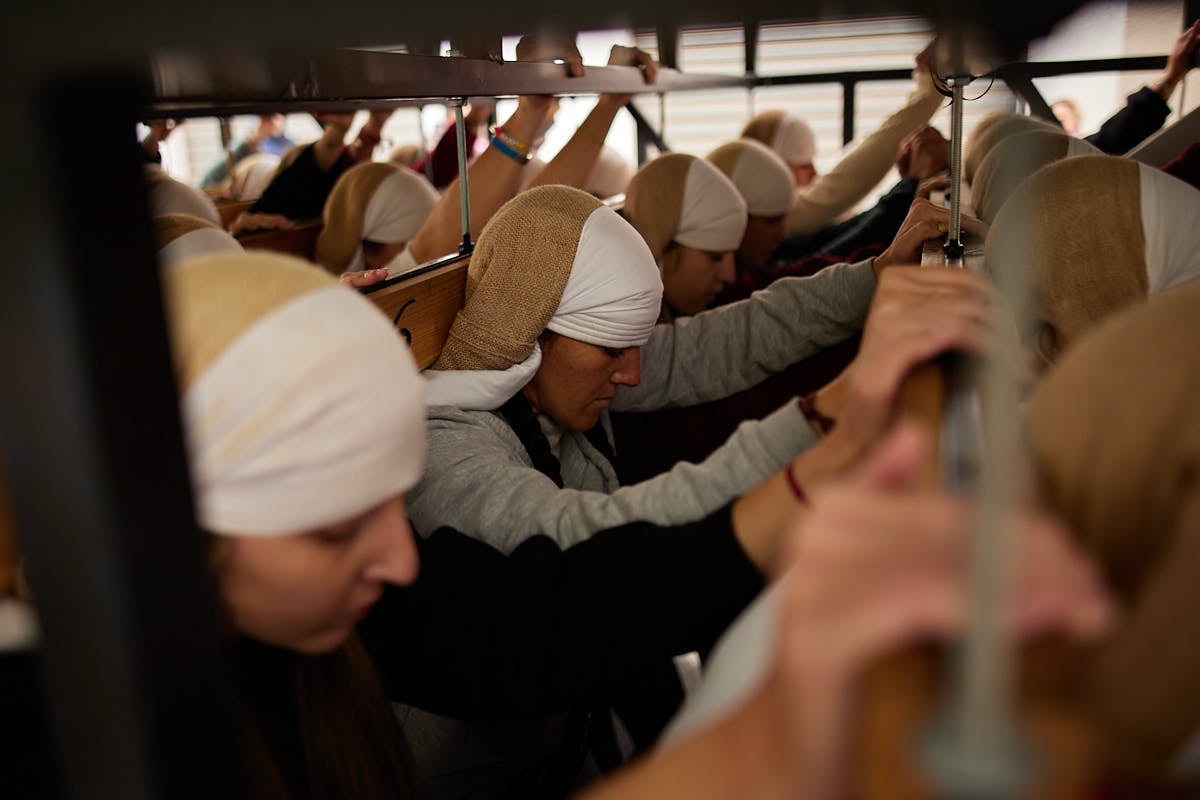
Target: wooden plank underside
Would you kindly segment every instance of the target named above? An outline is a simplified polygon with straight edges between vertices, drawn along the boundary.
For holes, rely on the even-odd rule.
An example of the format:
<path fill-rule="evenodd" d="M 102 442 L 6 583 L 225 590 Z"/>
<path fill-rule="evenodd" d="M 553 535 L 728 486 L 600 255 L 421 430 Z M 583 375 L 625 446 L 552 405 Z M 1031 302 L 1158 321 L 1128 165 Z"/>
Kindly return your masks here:
<path fill-rule="evenodd" d="M 297 256 L 309 261 L 313 260 L 317 240 L 324 225 L 320 221 L 306 222 L 288 230 L 271 230 L 254 232 L 237 238 L 245 250 L 267 250 Z"/>
<path fill-rule="evenodd" d="M 391 321 L 408 342 L 419 369 L 424 369 L 436 361 L 456 315 L 463 305 L 468 261 L 463 261 L 371 293 L 367 296 Z"/>

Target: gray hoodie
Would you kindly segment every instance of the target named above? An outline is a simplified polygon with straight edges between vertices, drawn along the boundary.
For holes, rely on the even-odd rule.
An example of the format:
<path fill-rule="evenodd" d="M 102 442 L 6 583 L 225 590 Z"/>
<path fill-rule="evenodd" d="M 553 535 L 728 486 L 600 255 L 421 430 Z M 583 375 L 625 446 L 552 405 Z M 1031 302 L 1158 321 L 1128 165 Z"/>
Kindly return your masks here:
<path fill-rule="evenodd" d="M 620 487 L 613 465 L 580 433 L 563 430 L 546 416 L 538 419 L 560 463 L 564 489 L 536 469 L 518 437 L 498 413 L 436 406 L 428 408 L 428 454 L 422 480 L 408 495 L 408 510 L 418 533 L 427 534 L 447 525 L 509 553 L 530 536 L 545 534 L 566 548 L 598 531 L 641 519 L 660 525 L 677 525 L 701 519 L 757 485 L 814 443 L 816 437 L 795 403 L 788 403 L 762 420 L 744 422 L 725 443 L 700 464 L 681 462 L 669 471 L 635 485 Z M 784 278 L 742 301 L 656 327 L 642 351 L 642 381 L 637 387 L 619 386 L 611 406 L 612 411 L 650 411 L 718 400 L 751 387 L 767 377 L 850 336 L 862 328 L 876 286 L 872 261 L 831 266 L 808 278 Z M 600 420 L 612 440 L 607 411 Z"/>

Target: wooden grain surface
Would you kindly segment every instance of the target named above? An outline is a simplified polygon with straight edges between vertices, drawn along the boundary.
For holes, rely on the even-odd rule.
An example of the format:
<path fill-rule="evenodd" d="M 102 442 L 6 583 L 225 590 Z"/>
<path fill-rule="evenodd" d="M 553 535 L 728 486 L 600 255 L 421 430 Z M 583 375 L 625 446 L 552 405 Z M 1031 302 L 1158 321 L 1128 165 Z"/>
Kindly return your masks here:
<path fill-rule="evenodd" d="M 371 293 L 366 296 L 383 311 L 409 343 L 419 369 L 425 369 L 437 359 L 456 314 L 463 305 L 468 261 L 443 267 L 409 281 L 403 281 Z"/>

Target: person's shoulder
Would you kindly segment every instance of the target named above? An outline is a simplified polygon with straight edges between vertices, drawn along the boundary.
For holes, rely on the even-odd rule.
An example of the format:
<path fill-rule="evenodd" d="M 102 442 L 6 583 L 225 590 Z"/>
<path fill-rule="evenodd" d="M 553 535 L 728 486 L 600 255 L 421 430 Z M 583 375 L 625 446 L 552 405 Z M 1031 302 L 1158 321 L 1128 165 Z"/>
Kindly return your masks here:
<path fill-rule="evenodd" d="M 452 406 L 434 405 L 427 409 L 427 426 L 431 436 L 436 433 L 463 432 L 473 431 L 479 435 L 489 434 L 498 436 L 511 435 L 511 430 L 508 425 L 495 411 L 467 410 Z"/>

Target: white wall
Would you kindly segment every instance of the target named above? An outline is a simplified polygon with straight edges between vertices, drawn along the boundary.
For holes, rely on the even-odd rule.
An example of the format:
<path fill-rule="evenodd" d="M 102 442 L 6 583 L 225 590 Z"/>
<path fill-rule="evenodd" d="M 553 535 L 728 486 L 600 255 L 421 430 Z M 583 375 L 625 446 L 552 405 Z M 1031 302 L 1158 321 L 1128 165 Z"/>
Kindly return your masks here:
<path fill-rule="evenodd" d="M 1047 61 L 1164 54 L 1170 51 L 1182 28 L 1183 3 L 1178 0 L 1136 0 L 1130 2 L 1103 0 L 1085 7 L 1059 25 L 1047 38 L 1032 43 L 1029 49 L 1029 61 Z M 1076 100 L 1083 112 L 1082 134 L 1091 133 L 1124 104 L 1126 95 L 1153 79 L 1157 73 L 1153 72 L 1101 73 L 1093 75 L 1038 79 L 1035 83 L 1049 103 L 1066 98 Z M 1194 108 L 1200 100 L 1200 80 L 1193 75 L 1191 87 L 1183 102 L 1187 109 Z M 1169 102 L 1177 111 L 1183 91 L 1177 90 Z"/>
<path fill-rule="evenodd" d="M 1124 37 L 1127 9 L 1126 2 L 1107 0 L 1086 6 L 1056 27 L 1049 37 L 1031 44 L 1029 50 L 1029 61 L 1056 61 L 1124 56 Z M 1123 102 L 1119 75 L 1115 73 L 1101 73 L 1093 75 L 1038 79 L 1035 83 L 1049 104 L 1064 99 L 1074 100 L 1082 110 L 1081 134 L 1093 133 Z"/>

